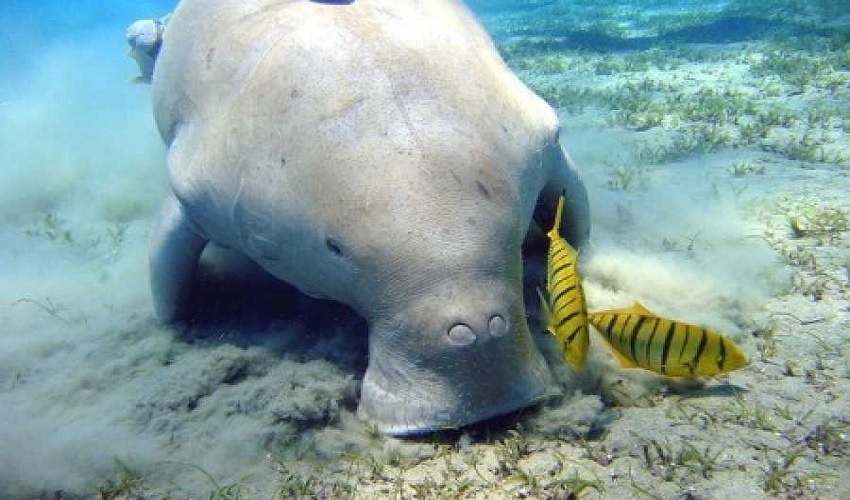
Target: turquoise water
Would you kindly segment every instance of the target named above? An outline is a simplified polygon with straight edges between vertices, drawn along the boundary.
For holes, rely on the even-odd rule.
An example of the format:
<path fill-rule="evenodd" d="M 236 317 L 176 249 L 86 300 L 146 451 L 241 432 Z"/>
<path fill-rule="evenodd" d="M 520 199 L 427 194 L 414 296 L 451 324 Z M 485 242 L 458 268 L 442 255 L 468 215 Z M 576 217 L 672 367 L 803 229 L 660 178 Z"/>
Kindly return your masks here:
<path fill-rule="evenodd" d="M 556 498 L 574 493 L 586 498 L 772 498 L 847 498 L 850 446 L 850 317 L 850 9 L 844 1 L 633 1 L 499 0 L 471 2 L 510 68 L 556 110 L 562 126 L 561 142 L 579 166 L 590 197 L 592 233 L 581 262 L 589 308 L 599 310 L 642 302 L 654 311 L 722 331 L 740 345 L 751 365 L 727 377 L 690 384 L 621 368 L 595 336 L 586 370 L 575 372 L 562 362 L 553 340 L 541 331 L 533 287 L 526 296 L 530 328 L 564 395 L 547 406 L 437 436 L 400 440 L 381 436 L 354 415 L 368 354 L 365 325 L 347 308 L 307 298 L 246 268 L 208 270 L 202 277 L 195 322 L 166 327 L 155 320 L 147 280 L 149 237 L 168 187 L 164 147 L 152 119 L 149 85 L 132 82 L 139 69 L 128 56 L 124 30 L 133 20 L 166 16 L 174 2 L 67 2 L 6 0 L 0 7 L 0 131 L 0 498 L 277 498 L 302 497 L 347 498 Z"/>

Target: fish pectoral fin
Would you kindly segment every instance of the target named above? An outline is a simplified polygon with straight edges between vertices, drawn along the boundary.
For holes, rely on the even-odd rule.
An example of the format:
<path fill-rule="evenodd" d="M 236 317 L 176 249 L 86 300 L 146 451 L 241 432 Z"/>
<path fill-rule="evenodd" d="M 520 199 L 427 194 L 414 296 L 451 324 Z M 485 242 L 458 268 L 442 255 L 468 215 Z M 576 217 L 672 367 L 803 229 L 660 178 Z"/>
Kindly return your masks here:
<path fill-rule="evenodd" d="M 540 298 L 541 310 L 543 313 L 546 330 L 553 334 L 555 333 L 550 327 L 550 322 L 552 314 L 548 304 L 542 290 L 538 286 L 537 290 L 539 298 Z"/>
<path fill-rule="evenodd" d="M 619 352 L 619 350 L 613 345 L 610 342 L 604 335 L 600 335 L 603 339 L 620 364 L 621 368 L 636 368 L 637 366 L 633 361 L 629 359 Z"/>
<path fill-rule="evenodd" d="M 705 365 L 701 367 L 698 359 L 693 359 L 689 361 L 672 364 L 661 365 L 660 371 L 652 370 L 658 373 L 670 377 L 692 380 L 696 380 L 700 377 L 709 377 L 721 373 L 721 371 L 706 369 Z"/>
<path fill-rule="evenodd" d="M 635 368 L 638 366 L 634 362 L 627 358 L 615 349 L 611 349 L 620 364 L 621 368 Z"/>
<path fill-rule="evenodd" d="M 583 369 L 586 364 L 589 347 L 589 336 L 587 330 L 582 333 L 578 333 L 576 337 L 571 340 L 573 341 L 564 342 L 563 351 L 563 357 L 574 369 L 579 370 Z"/>
<path fill-rule="evenodd" d="M 699 360 L 695 358 L 690 361 L 680 364 L 675 368 L 683 368 L 688 371 L 688 375 L 685 375 L 685 378 L 697 378 L 696 371 L 699 365 Z M 705 374 L 705 376 L 710 376 L 714 374 Z"/>
<path fill-rule="evenodd" d="M 586 364 L 586 356 L 577 349 L 571 349 L 565 346 L 563 354 L 565 361 L 576 370 L 580 370 L 584 368 Z"/>

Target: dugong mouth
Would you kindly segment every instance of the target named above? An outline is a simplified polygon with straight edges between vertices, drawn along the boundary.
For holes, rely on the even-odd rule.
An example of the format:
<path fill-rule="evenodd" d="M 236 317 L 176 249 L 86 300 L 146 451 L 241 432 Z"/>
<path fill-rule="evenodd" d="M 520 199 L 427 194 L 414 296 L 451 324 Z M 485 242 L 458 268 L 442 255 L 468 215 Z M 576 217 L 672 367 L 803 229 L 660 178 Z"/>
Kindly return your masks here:
<path fill-rule="evenodd" d="M 380 324 L 370 330 L 370 362 L 363 381 L 358 415 L 374 424 L 379 431 L 396 436 L 410 435 L 460 427 L 536 404 L 546 399 L 560 394 L 546 363 L 533 341 L 523 315 L 515 315 L 513 320 L 494 313 L 487 323 L 486 331 L 458 321 L 439 334 L 406 330 L 397 324 L 391 332 L 383 331 Z"/>

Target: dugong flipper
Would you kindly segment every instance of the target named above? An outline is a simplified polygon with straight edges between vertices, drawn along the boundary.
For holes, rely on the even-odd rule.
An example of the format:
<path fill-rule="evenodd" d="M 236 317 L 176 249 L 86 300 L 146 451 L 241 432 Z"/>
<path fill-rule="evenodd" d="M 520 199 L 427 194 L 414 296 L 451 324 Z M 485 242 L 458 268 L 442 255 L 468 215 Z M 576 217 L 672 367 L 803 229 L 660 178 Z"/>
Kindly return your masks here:
<path fill-rule="evenodd" d="M 194 268 L 207 241 L 244 253 L 268 272 L 309 294 L 348 303 L 369 325 L 369 363 L 362 386 L 359 414 L 387 433 L 408 434 L 463 425 L 530 405 L 554 393 L 551 375 L 528 330 L 523 301 L 521 244 L 533 224 L 551 227 L 556 200 L 565 191 L 568 202 L 560 232 L 575 246 L 585 242 L 589 231 L 586 191 L 559 143 L 559 125 L 554 111 L 521 83 L 505 66 L 489 37 L 460 0 L 323 2 L 300 0 L 182 0 L 174 14 L 153 71 L 153 100 L 156 123 L 168 147 L 168 170 L 173 192 L 153 239 L 151 278 L 156 313 L 167 322 L 184 315 Z"/>

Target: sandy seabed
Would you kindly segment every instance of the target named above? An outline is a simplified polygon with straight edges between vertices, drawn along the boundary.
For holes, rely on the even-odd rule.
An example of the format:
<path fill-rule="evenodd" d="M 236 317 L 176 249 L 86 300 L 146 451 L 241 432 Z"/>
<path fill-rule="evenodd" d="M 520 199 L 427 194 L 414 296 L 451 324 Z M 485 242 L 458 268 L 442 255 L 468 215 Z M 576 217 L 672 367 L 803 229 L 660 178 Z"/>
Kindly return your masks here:
<path fill-rule="evenodd" d="M 163 150 L 150 116 L 148 86 L 129 84 L 134 69 L 120 45 L 123 25 L 101 26 L 42 49 L 0 94 L 3 164 L 0 168 L 0 322 L 0 498 L 559 498 L 850 498 L 850 68 L 850 21 L 837 2 L 730 6 L 716 2 L 655 2 L 637 15 L 633 4 L 530 1 L 516 9 L 484 11 L 483 19 L 516 73 L 560 110 L 565 145 L 582 169 L 592 202 L 593 240 L 580 261 L 590 310 L 627 306 L 637 299 L 655 312 L 724 331 L 746 352 L 751 364 L 732 375 L 690 383 L 620 368 L 594 332 L 588 368 L 576 373 L 561 361 L 530 299 L 530 324 L 566 395 L 548 405 L 454 432 L 409 441 L 382 437 L 354 416 L 359 382 L 366 365 L 365 325 L 345 307 L 313 300 L 237 266 L 209 266 L 199 283 L 197 320 L 171 328 L 153 318 L 147 283 L 148 236 L 166 187 Z"/>

